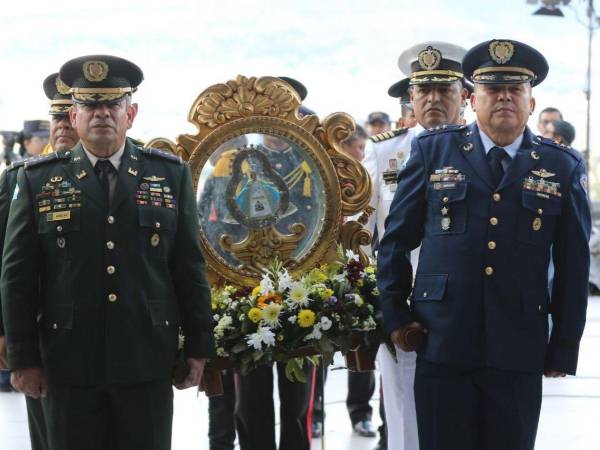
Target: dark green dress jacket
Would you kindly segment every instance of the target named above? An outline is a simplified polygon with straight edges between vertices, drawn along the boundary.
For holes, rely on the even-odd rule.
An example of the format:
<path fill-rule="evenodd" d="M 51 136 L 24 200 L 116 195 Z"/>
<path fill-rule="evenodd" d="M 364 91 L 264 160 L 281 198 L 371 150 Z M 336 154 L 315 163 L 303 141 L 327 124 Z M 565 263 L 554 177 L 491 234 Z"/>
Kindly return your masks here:
<path fill-rule="evenodd" d="M 174 155 L 154 149 L 144 149 L 127 140 L 119 171 L 116 189 L 110 206 L 81 144 L 64 153 L 54 153 L 26 164 L 18 173 L 18 185 L 12 198 L 7 228 L 0 285 L 10 369 L 43 365 L 51 383 L 74 385 L 92 385 L 141 382 L 170 377 L 178 346 L 178 331 L 180 326 L 185 335 L 185 355 L 191 357 L 211 357 L 214 351 L 209 289 L 204 274 L 204 261 L 200 251 L 198 215 L 189 167 Z"/>

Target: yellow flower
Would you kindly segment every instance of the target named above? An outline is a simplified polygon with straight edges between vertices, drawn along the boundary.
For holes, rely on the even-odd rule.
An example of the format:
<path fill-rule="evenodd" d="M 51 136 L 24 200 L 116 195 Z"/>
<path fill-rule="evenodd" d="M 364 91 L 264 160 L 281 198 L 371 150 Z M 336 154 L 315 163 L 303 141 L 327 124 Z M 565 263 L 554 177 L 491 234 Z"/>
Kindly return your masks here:
<path fill-rule="evenodd" d="M 278 334 L 276 338 L 278 340 L 276 341 L 282 342 L 284 340 L 284 336 L 282 334 Z"/>
<path fill-rule="evenodd" d="M 365 270 L 366 273 L 370 274 L 374 274 L 375 272 L 375 268 L 372 266 L 368 266 Z"/>
<path fill-rule="evenodd" d="M 322 299 L 327 299 L 334 295 L 334 291 L 331 289 L 327 288 L 322 291 L 321 296 Z"/>
<path fill-rule="evenodd" d="M 319 283 L 323 282 L 327 280 L 327 276 L 322 270 L 318 268 L 313 268 L 308 274 L 305 279 L 310 282 L 313 283 Z"/>
<path fill-rule="evenodd" d="M 248 317 L 252 322 L 257 323 L 262 319 L 262 310 L 258 308 L 254 307 L 250 309 L 248 313 Z"/>
<path fill-rule="evenodd" d="M 298 314 L 298 323 L 300 327 L 307 328 L 313 325 L 315 321 L 315 314 L 312 310 L 306 309 L 302 309 Z"/>
<path fill-rule="evenodd" d="M 261 287 L 260 286 L 256 286 L 253 290 L 251 294 L 251 296 L 255 297 L 259 295 L 261 291 Z"/>

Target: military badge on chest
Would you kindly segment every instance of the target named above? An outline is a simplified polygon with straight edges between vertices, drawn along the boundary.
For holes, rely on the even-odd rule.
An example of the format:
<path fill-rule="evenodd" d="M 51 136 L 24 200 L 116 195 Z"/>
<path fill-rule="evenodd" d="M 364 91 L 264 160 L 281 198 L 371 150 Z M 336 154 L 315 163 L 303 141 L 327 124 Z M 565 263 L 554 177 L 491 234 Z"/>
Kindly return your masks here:
<path fill-rule="evenodd" d="M 562 195 L 560 191 L 560 183 L 547 180 L 556 174 L 543 169 L 531 170 L 532 175 L 531 175 L 523 180 L 523 190 L 535 193 L 535 196 L 543 199 L 547 199 L 549 203 L 553 199 L 558 200 Z M 541 207 L 537 210 L 538 215 L 531 224 L 532 230 L 536 232 L 541 230 L 543 224 L 541 215 L 543 214 L 545 208 Z"/>
<path fill-rule="evenodd" d="M 399 173 L 398 162 L 396 158 L 391 158 L 388 163 L 388 170 L 384 171 L 382 175 L 384 182 L 391 192 L 395 192 L 397 184 L 397 181 Z"/>
<path fill-rule="evenodd" d="M 461 188 L 465 180 L 465 176 L 458 170 L 451 167 L 443 167 L 445 168 L 435 170 L 435 174 L 430 174 L 429 182 L 433 190 L 441 193 L 439 206 L 441 215 L 440 227 L 443 231 L 447 231 L 451 230 L 452 224 L 450 205 L 450 193 L 456 191 Z"/>
<path fill-rule="evenodd" d="M 162 207 L 170 209 L 176 209 L 176 200 L 174 195 L 172 194 L 171 189 L 168 185 L 164 184 L 165 178 L 156 176 L 151 176 L 147 177 L 144 177 L 136 192 L 136 204 L 141 205 L 155 207 Z"/>
<path fill-rule="evenodd" d="M 53 176 L 42 188 L 42 192 L 36 195 L 37 208 L 39 213 L 45 217 L 47 222 L 54 222 L 66 220 L 70 220 L 72 211 L 81 207 L 81 191 L 74 188 L 69 180 L 65 180 L 60 176 Z"/>
<path fill-rule="evenodd" d="M 562 195 L 560 191 L 560 183 L 548 181 L 548 179 L 556 175 L 544 169 L 540 169 L 538 170 L 533 170 L 531 176 L 523 180 L 523 189 L 529 191 L 535 192 L 536 196 L 548 199 L 554 197 L 560 198 Z"/>

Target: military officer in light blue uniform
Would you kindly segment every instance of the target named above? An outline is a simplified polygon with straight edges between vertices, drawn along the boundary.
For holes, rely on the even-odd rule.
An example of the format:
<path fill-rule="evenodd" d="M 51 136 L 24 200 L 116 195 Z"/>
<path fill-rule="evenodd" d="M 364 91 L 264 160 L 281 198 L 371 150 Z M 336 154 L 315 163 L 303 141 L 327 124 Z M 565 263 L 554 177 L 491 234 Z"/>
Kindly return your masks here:
<path fill-rule="evenodd" d="M 536 104 L 530 89 L 545 80 L 549 67 L 543 55 L 526 44 L 510 40 L 490 40 L 470 49 L 463 59 L 464 74 L 476 84 L 470 101 L 478 120 L 467 127 L 449 126 L 421 134 L 412 144 L 411 155 L 398 180 L 398 185 L 380 245 L 378 275 L 386 329 L 395 343 L 406 351 L 418 346 L 415 395 L 421 450 L 533 450 L 542 397 L 542 375 L 558 377 L 576 373 L 579 345 L 585 322 L 589 260 L 588 242 L 591 224 L 584 162 L 575 151 L 533 134 L 525 125 Z M 408 252 L 420 245 L 421 249 L 414 285 Z M 551 254 L 557 268 L 550 300 L 547 284 L 547 270 Z M 554 326 L 549 337 L 547 316 L 550 312 Z"/>

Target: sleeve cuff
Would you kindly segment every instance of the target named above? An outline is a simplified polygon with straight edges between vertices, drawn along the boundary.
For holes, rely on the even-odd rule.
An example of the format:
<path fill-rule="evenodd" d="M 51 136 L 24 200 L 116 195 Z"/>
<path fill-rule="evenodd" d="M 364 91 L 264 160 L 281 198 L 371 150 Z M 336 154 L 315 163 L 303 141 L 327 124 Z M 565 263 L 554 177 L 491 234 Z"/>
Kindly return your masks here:
<path fill-rule="evenodd" d="M 576 373 L 579 349 L 579 344 L 568 343 L 550 344 L 547 353 L 545 363 L 545 370 L 552 370 L 557 371 L 571 375 L 575 375 Z"/>
<path fill-rule="evenodd" d="M 39 347 L 34 341 L 29 342 L 13 343 L 8 343 L 7 348 L 9 370 L 14 370 L 32 367 L 41 367 L 41 359 Z"/>
<path fill-rule="evenodd" d="M 212 332 L 203 332 L 195 335 L 185 337 L 184 352 L 186 357 L 199 358 L 210 358 L 216 356 L 214 338 Z"/>

